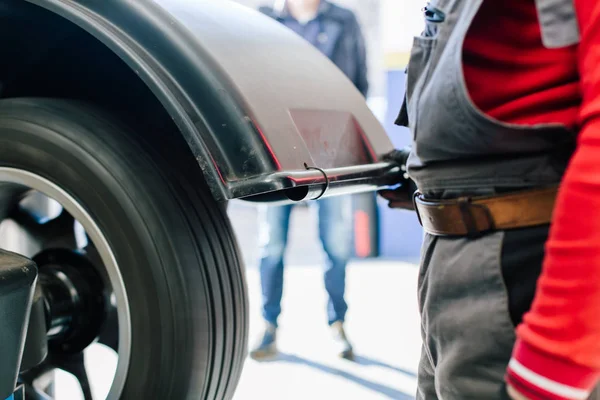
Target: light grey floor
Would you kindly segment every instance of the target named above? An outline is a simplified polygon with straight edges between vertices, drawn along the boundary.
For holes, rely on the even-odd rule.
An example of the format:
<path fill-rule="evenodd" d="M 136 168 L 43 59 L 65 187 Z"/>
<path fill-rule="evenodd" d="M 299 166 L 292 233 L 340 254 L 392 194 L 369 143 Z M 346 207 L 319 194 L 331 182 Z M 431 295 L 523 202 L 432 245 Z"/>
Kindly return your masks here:
<path fill-rule="evenodd" d="M 354 263 L 348 268 L 347 297 L 349 308 L 347 330 L 357 353 L 357 363 L 335 359 L 330 346 L 324 306 L 326 299 L 324 292 L 319 268 L 308 266 L 295 266 L 287 269 L 279 340 L 282 356 L 276 361 L 266 363 L 248 362 L 235 400 L 326 399 L 359 399 L 363 400 L 394 399 L 403 400 L 413 399 L 416 388 L 416 368 L 420 349 L 419 324 L 416 300 L 416 286 L 417 272 L 414 265 L 385 262 Z M 251 312 L 251 340 L 255 337 L 262 324 L 259 309 L 260 294 L 257 269 L 253 268 L 248 271 Z"/>

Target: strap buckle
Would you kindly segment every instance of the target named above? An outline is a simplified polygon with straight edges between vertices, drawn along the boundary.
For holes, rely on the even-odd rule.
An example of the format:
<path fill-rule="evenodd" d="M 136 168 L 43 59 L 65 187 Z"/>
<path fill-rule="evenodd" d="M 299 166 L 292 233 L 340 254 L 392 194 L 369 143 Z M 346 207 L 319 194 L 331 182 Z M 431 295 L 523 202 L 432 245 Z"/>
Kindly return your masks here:
<path fill-rule="evenodd" d="M 456 200 L 460 211 L 462 222 L 464 225 L 467 232 L 467 237 L 473 239 L 478 238 L 490 231 L 494 230 L 495 226 L 494 220 L 487 206 L 473 203 L 471 197 L 461 197 Z M 480 229 L 477 225 L 477 220 L 473 212 L 474 208 L 480 209 L 487 220 L 487 224 Z"/>

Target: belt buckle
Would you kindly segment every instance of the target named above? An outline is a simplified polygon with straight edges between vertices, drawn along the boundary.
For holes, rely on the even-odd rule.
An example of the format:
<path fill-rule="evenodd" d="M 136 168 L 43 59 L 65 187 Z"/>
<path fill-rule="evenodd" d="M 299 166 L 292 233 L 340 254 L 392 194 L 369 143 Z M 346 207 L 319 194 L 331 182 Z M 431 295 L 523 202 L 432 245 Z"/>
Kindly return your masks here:
<path fill-rule="evenodd" d="M 467 231 L 467 237 L 473 239 L 482 237 L 484 233 L 488 232 L 494 229 L 495 224 L 492 216 L 489 210 L 485 205 L 472 203 L 471 197 L 459 197 L 457 200 L 463 223 Z M 482 209 L 488 221 L 488 228 L 481 230 L 477 227 L 477 223 L 472 211 L 472 207 Z"/>

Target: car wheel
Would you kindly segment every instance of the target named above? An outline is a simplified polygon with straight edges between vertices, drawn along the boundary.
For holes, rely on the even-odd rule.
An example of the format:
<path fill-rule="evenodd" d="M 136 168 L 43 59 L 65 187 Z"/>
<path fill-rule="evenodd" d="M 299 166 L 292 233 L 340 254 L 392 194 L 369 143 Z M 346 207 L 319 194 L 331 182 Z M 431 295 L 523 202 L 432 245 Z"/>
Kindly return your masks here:
<path fill-rule="evenodd" d="M 246 356 L 247 318 L 247 296 L 242 261 L 224 207 L 213 199 L 196 161 L 186 148 L 159 137 L 151 137 L 126 126 L 105 112 L 81 103 L 54 99 L 5 99 L 0 101 L 0 247 L 33 258 L 39 266 L 39 282 L 47 299 L 49 352 L 44 362 L 21 375 L 27 389 L 43 396 L 61 397 L 60 383 L 55 376 L 65 371 L 78 380 L 81 398 L 168 399 L 228 399 L 232 397 Z M 71 394 L 63 394 L 63 398 L 73 398 Z"/>

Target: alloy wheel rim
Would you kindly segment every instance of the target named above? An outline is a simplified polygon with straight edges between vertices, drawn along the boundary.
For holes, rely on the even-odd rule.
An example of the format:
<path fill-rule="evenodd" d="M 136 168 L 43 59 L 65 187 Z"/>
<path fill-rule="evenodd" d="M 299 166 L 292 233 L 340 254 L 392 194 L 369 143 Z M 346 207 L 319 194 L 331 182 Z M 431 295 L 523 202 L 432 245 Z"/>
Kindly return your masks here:
<path fill-rule="evenodd" d="M 118 318 L 118 362 L 107 399 L 115 399 L 120 397 L 124 387 L 131 356 L 131 323 L 130 310 L 124 282 L 114 254 L 106 238 L 97 224 L 91 216 L 77 200 L 58 185 L 47 179 L 34 173 L 20 169 L 4 167 L 0 167 L 0 184 L 17 185 L 21 187 L 41 193 L 57 202 L 83 227 L 99 256 L 111 285 Z"/>

